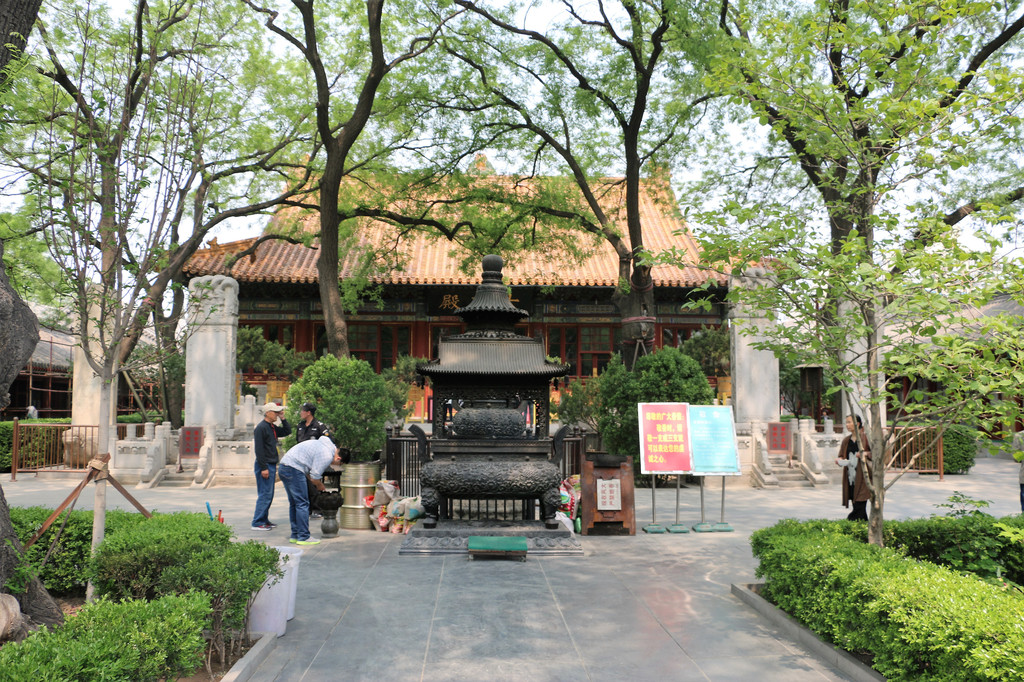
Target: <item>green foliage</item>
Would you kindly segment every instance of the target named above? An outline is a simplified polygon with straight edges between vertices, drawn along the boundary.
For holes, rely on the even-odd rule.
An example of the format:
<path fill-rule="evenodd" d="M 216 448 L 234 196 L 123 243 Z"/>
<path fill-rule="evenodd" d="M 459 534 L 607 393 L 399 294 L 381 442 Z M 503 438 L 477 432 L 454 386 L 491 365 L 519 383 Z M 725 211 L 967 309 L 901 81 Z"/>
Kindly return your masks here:
<path fill-rule="evenodd" d="M 38 576 L 39 570 L 37 566 L 33 564 L 31 558 L 23 554 L 19 560 L 13 567 L 5 583 L 0 588 L 12 594 L 16 595 L 25 593 L 32 580 Z M 15 555 L 17 551 L 15 544 L 10 538 L 5 538 L 4 543 L 11 555 Z"/>
<path fill-rule="evenodd" d="M 55 594 L 84 594 L 92 540 L 93 511 L 89 510 L 75 510 L 64 512 L 24 555 L 23 562 L 36 573 L 48 591 Z M 37 506 L 28 508 L 10 507 L 10 516 L 13 528 L 23 546 L 42 526 L 53 510 Z M 112 509 L 106 512 L 105 536 L 110 537 L 144 522 L 146 518 L 138 513 Z M 59 540 L 57 546 L 51 550 L 51 546 L 59 531 Z M 47 552 L 50 556 L 42 563 Z"/>
<path fill-rule="evenodd" d="M 88 604 L 62 626 L 52 630 L 40 629 L 20 643 L 8 643 L 0 649 L 0 681 L 46 680 L 56 682 L 76 682 L 109 681 L 138 682 L 177 678 L 193 674 L 202 663 L 206 643 L 202 632 L 210 623 L 210 599 L 205 593 L 191 593 L 183 596 L 167 596 L 154 601 L 131 601 L 119 603 L 103 600 Z"/>
<path fill-rule="evenodd" d="M 0 213 L 0 239 L 4 244 L 3 261 L 12 287 L 23 299 L 49 305 L 55 303 L 61 295 L 67 293 L 66 279 L 62 278 L 60 269 L 50 256 L 45 239 L 38 233 L 32 233 L 30 216 L 33 208 L 29 205 L 18 213 Z"/>
<path fill-rule="evenodd" d="M 258 327 L 239 327 L 238 332 L 236 363 L 238 371 L 253 371 L 291 379 L 299 377 L 306 368 L 315 361 L 315 353 L 311 351 L 300 352 L 287 348 L 282 344 L 264 339 L 262 329 Z"/>
<path fill-rule="evenodd" d="M 980 510 L 990 506 L 990 501 L 974 499 L 967 496 L 959 491 L 954 491 L 953 495 L 947 498 L 947 502 L 935 504 L 934 507 L 950 509 L 947 515 L 956 518 L 971 516 L 988 515 Z"/>
<path fill-rule="evenodd" d="M 10 472 L 12 466 L 14 421 L 0 421 L 0 472 Z M 45 419 L 27 420 L 23 419 L 19 420 L 20 424 L 57 423 L 61 423 L 70 424 L 70 419 L 62 418 L 64 419 Z M 19 456 L 24 457 L 21 453 L 22 448 L 19 446 Z M 22 444 L 28 444 L 27 440 Z"/>
<path fill-rule="evenodd" d="M 383 377 L 377 375 L 366 361 L 351 358 L 341 359 L 327 354 L 308 367 L 301 378 L 292 384 L 287 393 L 290 421 L 297 419 L 299 405 L 307 401 L 318 405 L 317 418 L 327 424 L 337 445 L 352 449 L 353 459 L 370 460 L 375 452 L 383 447 L 386 435 L 384 429 L 387 421 L 393 414 L 394 402 Z"/>
<path fill-rule="evenodd" d="M 765 6 L 757 11 L 723 14 L 726 48 L 718 52 L 704 83 L 742 110 L 748 125 L 731 139 L 711 125 L 706 143 L 719 144 L 698 185 L 683 193 L 703 200 L 697 217 L 704 260 L 740 274 L 726 264 L 751 264 L 728 297 L 780 325 L 751 324 L 741 328 L 763 350 L 802 349 L 834 379 L 846 412 L 864 414 L 872 452 L 884 452 L 892 442 L 885 425 L 970 423 L 986 430 L 1016 421 L 1022 411 L 1018 400 L 992 401 L 993 394 L 1018 395 L 1024 347 L 1019 318 L 1007 314 L 977 315 L 988 303 L 1024 301 L 1022 259 L 1003 247 L 1019 237 L 1021 201 L 1007 189 L 1021 186 L 1021 165 L 1005 163 L 1005 139 L 1019 139 L 1024 120 L 1016 113 L 1024 90 L 1024 72 L 1015 66 L 1019 25 L 1008 26 L 1000 3 L 955 1 L 888 3 L 865 0 L 845 5 L 841 13 L 831 3 Z M 883 502 L 882 458 L 875 458 L 874 498 Z M 736 141 L 764 140 L 758 148 L 721 148 Z M 873 514 L 873 541 L 881 541 L 882 513 Z M 928 30 L 907 32 L 904 28 L 928 24 Z M 908 195 L 908 182 L 920 190 Z"/>
<path fill-rule="evenodd" d="M 212 547 L 224 549 L 230 541 L 231 531 L 227 526 L 212 521 L 206 514 L 179 512 L 172 514 L 156 514 L 145 522 L 105 538 L 93 555 L 89 568 L 97 595 L 120 599 L 139 598 L 154 599 L 159 593 L 161 576 L 167 568 L 189 560 L 191 556 Z"/>
<path fill-rule="evenodd" d="M 396 422 L 404 422 L 405 418 L 410 414 L 413 408 L 407 406 L 409 391 L 416 381 L 416 367 L 428 361 L 428 358 L 418 358 L 406 355 L 400 355 L 397 359 L 393 368 L 386 368 L 382 371 L 381 375 L 385 382 L 390 400 L 392 404 L 393 414 L 392 420 Z"/>
<path fill-rule="evenodd" d="M 731 338 L 728 326 L 724 325 L 720 327 L 703 327 L 680 345 L 679 350 L 699 363 L 703 372 L 708 376 L 727 376 L 730 372 L 730 361 Z"/>
<path fill-rule="evenodd" d="M 562 393 L 561 398 L 555 408 L 560 422 L 564 424 L 585 426 L 591 432 L 599 433 L 599 417 L 602 413 L 600 388 L 601 376 L 589 378 L 584 382 L 575 378 Z"/>
<path fill-rule="evenodd" d="M 755 531 L 751 539 L 752 552 L 759 560 L 757 575 L 766 579 L 766 594 L 774 603 L 824 638 L 849 651 L 873 655 L 873 667 L 889 680 L 1016 680 L 1024 664 L 1024 635 L 1019 626 L 1024 614 L 1024 600 L 977 579 L 956 574 L 949 569 L 913 559 L 845 535 L 841 525 L 817 521 L 803 523 L 787 520 L 772 528 Z"/>
<path fill-rule="evenodd" d="M 945 474 L 966 474 L 974 466 L 977 450 L 978 432 L 968 427 L 960 425 L 951 425 L 943 433 L 943 468 Z"/>
<path fill-rule="evenodd" d="M 639 421 L 637 404 L 641 402 L 682 402 L 699 405 L 712 404 L 715 396 L 700 365 L 694 359 L 671 347 L 665 347 L 638 360 L 632 372 L 627 372 L 618 355 L 614 356 L 601 376 L 599 388 L 601 411 L 598 422 L 602 439 L 610 452 L 630 455 L 636 463 L 639 457 Z"/>
<path fill-rule="evenodd" d="M 118 415 L 117 420 L 117 424 L 135 424 L 158 423 L 162 416 L 160 412 L 155 411 L 144 413 L 138 411 L 128 414 Z"/>
<path fill-rule="evenodd" d="M 159 594 L 187 594 L 193 590 L 209 595 L 212 613 L 211 618 L 212 645 L 219 654 L 222 663 L 226 658 L 226 642 L 232 632 L 244 632 L 247 628 L 247 615 L 252 600 L 270 575 L 274 581 L 283 574 L 279 565 L 280 555 L 277 550 L 261 542 L 252 540 L 241 543 L 230 543 L 225 546 L 204 548 L 178 564 L 166 567 L 159 579 Z"/>

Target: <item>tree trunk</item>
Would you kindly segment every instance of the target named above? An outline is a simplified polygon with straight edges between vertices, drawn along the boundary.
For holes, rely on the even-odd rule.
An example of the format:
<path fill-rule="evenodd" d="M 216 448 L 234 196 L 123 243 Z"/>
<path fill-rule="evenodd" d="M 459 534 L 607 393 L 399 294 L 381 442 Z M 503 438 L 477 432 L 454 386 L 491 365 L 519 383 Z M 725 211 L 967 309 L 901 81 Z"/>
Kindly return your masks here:
<path fill-rule="evenodd" d="M 4 87 L 6 79 L 5 67 L 23 51 L 41 5 L 41 0 L 5 0 L 0 5 L 0 88 Z M 12 48 L 6 46 L 11 44 Z"/>
<path fill-rule="evenodd" d="M 347 326 L 339 289 L 339 228 L 338 199 L 341 171 L 341 160 L 332 157 L 330 150 L 321 187 L 320 230 L 320 249 L 317 262 L 318 282 L 329 352 L 339 358 L 347 358 L 350 352 L 347 337 Z"/>
<path fill-rule="evenodd" d="M 10 286 L 2 260 L 3 243 L 0 239 L 0 407 L 6 407 L 10 402 L 8 388 L 29 359 L 39 339 L 37 322 L 33 313 Z M 50 625 L 63 623 L 63 615 L 61 610 L 50 596 L 37 578 L 31 578 L 25 592 L 15 595 L 22 611 L 35 625 L 45 624 Z M 0 586 L 5 585 L 9 579 L 15 576 L 21 560 L 22 546 L 14 530 L 3 490 L 0 486 Z"/>
<path fill-rule="evenodd" d="M 885 476 L 887 459 L 885 429 L 885 418 L 886 412 L 883 400 L 869 405 L 868 435 L 872 453 L 870 489 L 872 493 L 868 540 L 872 545 L 884 546 L 883 526 L 884 522 L 883 514 L 885 491 Z M 874 301 L 865 308 L 865 321 L 870 330 L 867 336 L 866 358 L 868 375 L 869 393 L 872 400 L 878 401 L 884 389 L 881 383 L 879 364 L 879 347 L 881 332 L 877 326 L 876 310 L 880 310 L 881 306 L 876 307 Z"/>
<path fill-rule="evenodd" d="M 622 346 L 620 350 L 623 362 L 627 370 L 632 371 L 635 361 L 654 350 L 656 318 L 654 314 L 653 283 L 649 266 L 636 266 L 630 275 L 628 272 L 629 262 L 627 261 L 626 268 L 630 285 L 628 293 L 617 288 L 612 297 L 620 315 L 622 332 Z M 622 276 L 622 268 L 620 268 L 620 279 Z"/>
<path fill-rule="evenodd" d="M 161 357 L 168 358 L 177 355 L 181 356 L 185 353 L 178 348 L 174 332 L 178 325 L 183 310 L 184 286 L 174 289 L 174 301 L 170 315 L 164 317 L 159 306 L 153 308 L 153 317 Z M 166 419 L 170 422 L 172 429 L 180 429 L 183 425 L 184 389 L 183 385 L 184 377 L 178 371 L 168 372 L 165 361 L 160 362 L 160 377 L 162 401 Z"/>

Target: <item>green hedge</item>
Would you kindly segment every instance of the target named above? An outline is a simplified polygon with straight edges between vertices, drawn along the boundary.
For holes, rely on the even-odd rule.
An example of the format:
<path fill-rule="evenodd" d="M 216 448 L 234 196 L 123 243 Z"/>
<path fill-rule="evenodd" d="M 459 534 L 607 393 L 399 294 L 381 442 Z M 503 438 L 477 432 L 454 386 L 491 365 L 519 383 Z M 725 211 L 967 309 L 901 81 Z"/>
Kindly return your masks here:
<path fill-rule="evenodd" d="M 251 602 L 270 574 L 277 580 L 283 574 L 279 567 L 280 555 L 278 551 L 258 541 L 251 540 L 243 543 L 230 543 L 224 547 L 207 548 L 178 565 L 167 567 L 160 577 L 158 589 L 164 594 L 184 593 L 200 591 L 210 595 L 212 611 L 211 637 L 214 650 L 218 652 L 221 662 L 225 660 L 226 648 L 241 642 L 230 634 L 248 632 L 248 612 Z"/>
<path fill-rule="evenodd" d="M 1018 680 L 1024 671 L 1024 599 L 972 577 L 960 575 L 947 568 L 912 558 L 891 549 L 874 547 L 844 533 L 852 529 L 836 522 L 799 522 L 788 520 L 752 534 L 751 549 L 760 562 L 756 575 L 766 580 L 766 596 L 819 635 L 849 651 L 873 655 L 873 668 L 891 680 Z"/>
<path fill-rule="evenodd" d="M 268 577 L 279 579 L 282 574 L 279 551 L 257 541 L 231 542 L 231 530 L 222 524 L 212 522 L 207 515 L 190 513 L 156 514 L 150 520 L 137 513 L 113 510 L 107 513 L 106 537 L 91 560 L 92 511 L 78 511 L 62 515 L 28 552 L 28 560 L 38 566 L 58 528 L 67 519 L 60 541 L 39 573 L 46 587 L 53 592 L 81 592 L 91 574 L 99 596 L 112 600 L 150 599 L 160 600 L 169 595 L 187 595 L 196 591 L 205 594 L 207 612 L 206 619 L 212 646 L 223 663 L 229 646 L 238 653 L 247 635 L 247 615 L 251 601 Z M 20 508 L 11 508 L 12 522 L 20 539 L 25 543 L 53 511 L 42 507 Z M 141 679 L 133 675 L 108 679 Z M 76 643 L 72 647 L 83 648 L 86 644 Z"/>
<path fill-rule="evenodd" d="M 974 429 L 959 425 L 955 425 L 946 429 L 943 434 L 943 468 L 945 474 L 966 474 L 974 466 L 977 449 L 978 432 Z"/>
<path fill-rule="evenodd" d="M 115 599 L 145 598 L 153 599 L 164 595 L 199 590 L 211 598 L 211 635 L 212 645 L 223 663 L 228 648 L 237 649 L 248 636 L 247 617 L 251 600 L 269 576 L 276 580 L 282 575 L 279 551 L 259 542 L 232 543 L 230 528 L 209 519 L 208 515 L 182 512 L 174 514 L 160 515 L 107 537 L 97 549 L 90 564 L 90 571 L 97 594 Z"/>
<path fill-rule="evenodd" d="M 998 519 L 985 514 L 972 514 L 960 517 L 939 517 L 885 523 L 885 543 L 887 547 L 904 551 L 911 556 L 957 570 L 972 573 L 986 579 L 1004 577 L 1018 584 L 1024 584 L 1024 545 L 1012 542 L 1001 536 L 999 523 L 1024 529 L 1024 517 L 1015 515 Z"/>
<path fill-rule="evenodd" d="M 172 679 L 193 674 L 202 664 L 206 643 L 202 631 L 209 626 L 210 598 L 204 593 L 192 593 L 184 596 L 167 596 L 151 602 L 133 601 L 118 603 L 103 600 L 87 605 L 61 627 L 51 630 L 43 629 L 32 634 L 21 643 L 8 643 L 0 649 L 0 681 L 22 682 L 26 680 L 43 680 L 56 682 L 127 681 L 131 682 Z"/>
<path fill-rule="evenodd" d="M 161 577 L 165 569 L 188 560 L 194 555 L 210 548 L 226 547 L 230 543 L 231 529 L 223 524 L 212 522 L 208 515 L 188 512 L 178 512 L 171 514 L 157 514 L 145 522 L 106 537 L 96 550 L 90 563 L 90 572 L 97 595 L 108 595 L 113 599 L 142 598 L 152 599 L 158 596 Z"/>
<path fill-rule="evenodd" d="M 50 548 L 54 538 L 63 525 L 58 544 L 53 550 L 40 571 L 39 576 L 47 590 L 55 594 L 83 594 L 85 589 L 92 539 L 93 512 L 89 510 L 75 510 L 63 513 L 28 551 L 28 560 L 38 566 Z M 13 528 L 23 545 L 35 534 L 52 512 L 52 509 L 37 506 L 27 508 L 11 507 L 10 512 Z M 120 510 L 108 510 L 106 516 L 105 535 L 110 536 L 137 525 L 146 519 L 139 513 Z"/>
<path fill-rule="evenodd" d="M 886 521 L 883 533 L 885 546 L 902 552 L 916 559 L 927 561 L 996 582 L 1005 579 L 1024 586 L 1024 545 L 1012 541 L 1003 536 L 998 524 L 1024 529 L 1024 516 L 1018 515 L 996 518 L 986 514 L 969 514 L 962 516 L 937 516 L 921 519 Z M 822 532 L 839 533 L 867 543 L 867 524 L 842 520 L 814 520 L 799 524 Z M 788 523 L 773 527 L 789 534 L 792 528 Z M 772 530 L 764 529 L 763 534 Z"/>

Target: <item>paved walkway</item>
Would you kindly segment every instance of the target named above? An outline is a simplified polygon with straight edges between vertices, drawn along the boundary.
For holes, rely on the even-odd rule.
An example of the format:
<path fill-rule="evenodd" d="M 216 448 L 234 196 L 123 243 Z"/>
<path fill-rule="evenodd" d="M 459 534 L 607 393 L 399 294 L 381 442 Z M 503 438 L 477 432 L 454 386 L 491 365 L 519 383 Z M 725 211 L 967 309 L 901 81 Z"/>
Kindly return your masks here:
<path fill-rule="evenodd" d="M 342 531 L 339 537 L 306 549 L 300 561 L 296 617 L 253 677 L 254 681 L 403 680 L 659 680 L 843 680 L 848 678 L 816 659 L 729 593 L 731 584 L 753 582 L 756 563 L 749 552 L 749 533 L 783 518 L 842 518 L 839 488 L 760 490 L 738 486 L 726 488 L 726 519 L 736 530 L 730 533 L 581 537 L 585 557 L 531 557 L 526 561 L 472 561 L 463 556 L 398 556 L 401 536 L 364 531 Z M 965 477 L 906 476 L 891 489 L 886 499 L 886 518 L 922 517 L 948 510 L 935 508 L 957 490 L 972 498 L 989 500 L 994 516 L 1020 512 L 1016 462 L 985 458 Z M 241 539 L 255 538 L 276 546 L 287 544 L 287 502 L 280 485 L 270 517 L 283 526 L 267 534 L 249 530 L 255 491 L 248 488 L 130 490 L 148 508 L 168 512 L 182 509 L 205 512 L 205 501 L 222 513 Z M 0 482 L 10 505 L 57 505 L 77 483 L 22 476 L 14 483 L 5 474 Z M 699 489 L 686 487 L 681 493 L 680 520 L 687 525 L 700 521 Z M 667 524 L 675 520 L 675 490 L 658 490 L 657 521 Z M 711 478 L 705 495 L 708 521 L 719 520 L 721 478 Z M 637 526 L 650 523 L 652 502 L 650 490 L 637 490 Z M 131 508 L 108 486 L 108 507 Z M 76 508 L 91 508 L 93 492 L 89 487 Z"/>

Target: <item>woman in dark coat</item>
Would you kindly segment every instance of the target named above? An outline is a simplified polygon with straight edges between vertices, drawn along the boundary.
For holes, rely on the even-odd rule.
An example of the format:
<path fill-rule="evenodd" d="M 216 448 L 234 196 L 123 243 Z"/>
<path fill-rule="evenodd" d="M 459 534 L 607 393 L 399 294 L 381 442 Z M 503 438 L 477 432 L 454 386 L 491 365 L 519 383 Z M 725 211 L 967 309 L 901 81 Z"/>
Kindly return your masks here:
<path fill-rule="evenodd" d="M 843 496 L 842 501 L 844 507 L 848 507 L 850 502 L 853 501 L 853 509 L 847 518 L 851 520 L 868 520 L 866 505 L 871 496 L 869 484 L 871 475 L 867 465 L 871 460 L 871 453 L 864 433 L 861 417 L 855 415 L 846 417 L 846 428 L 850 433 L 842 442 L 836 462 L 837 466 L 844 467 L 842 485 Z"/>

